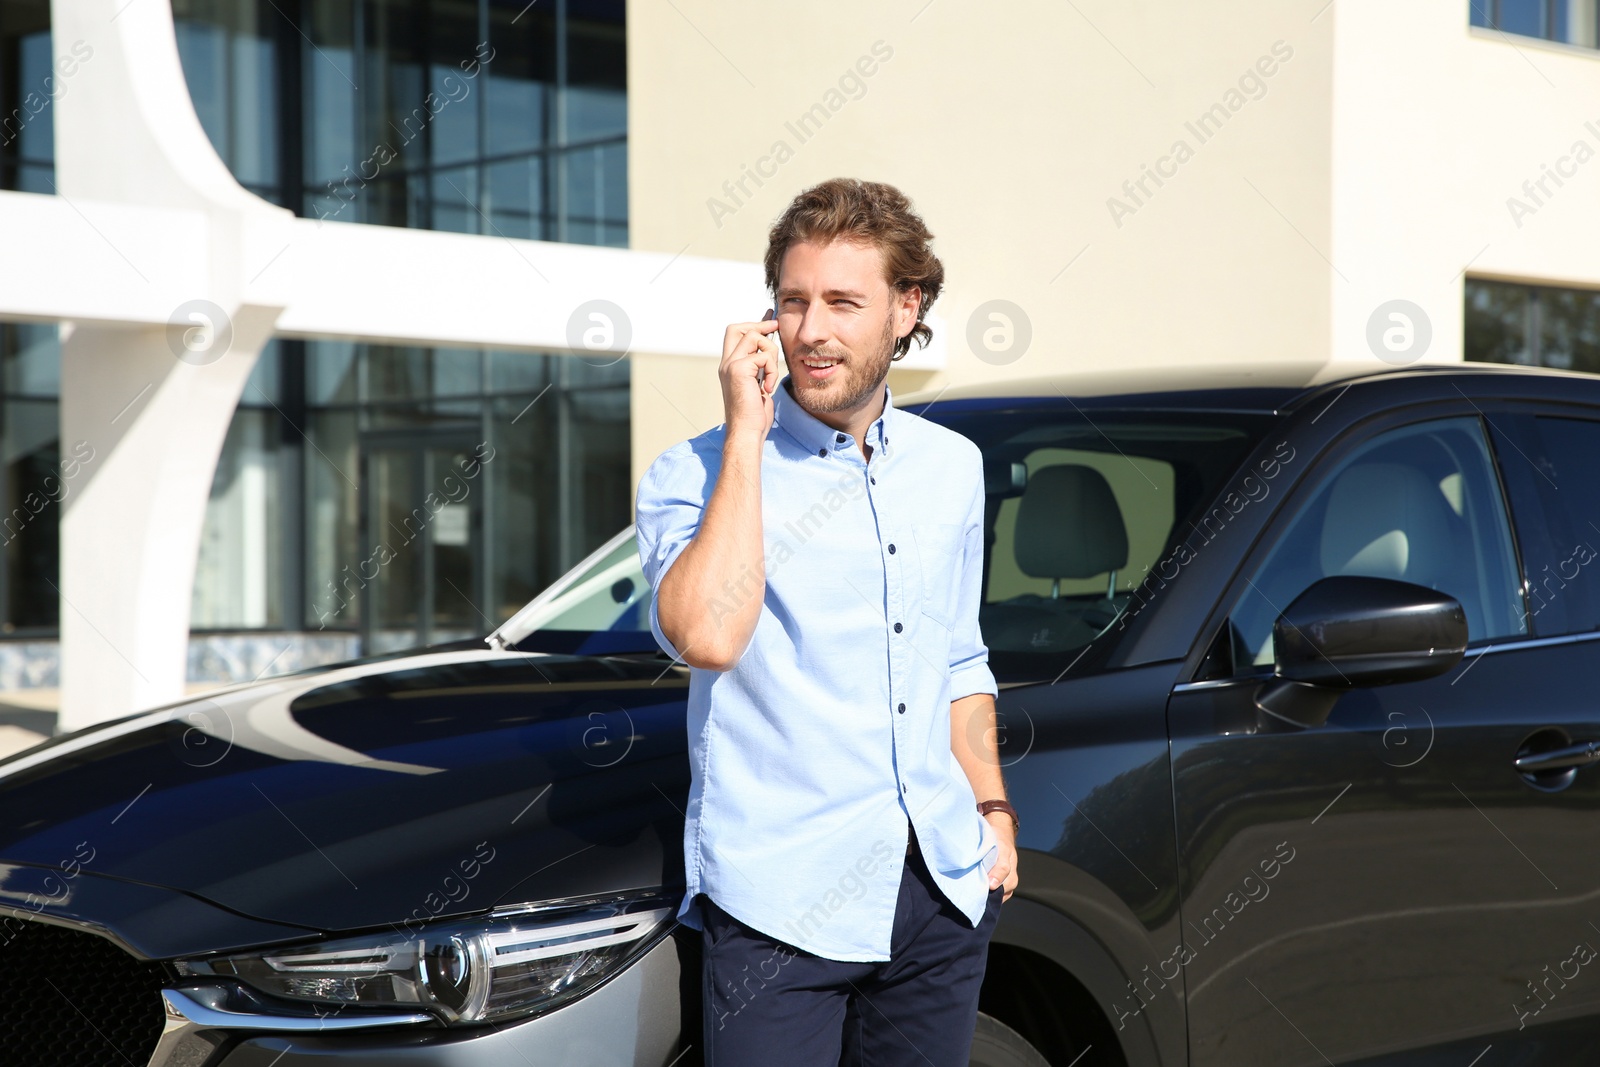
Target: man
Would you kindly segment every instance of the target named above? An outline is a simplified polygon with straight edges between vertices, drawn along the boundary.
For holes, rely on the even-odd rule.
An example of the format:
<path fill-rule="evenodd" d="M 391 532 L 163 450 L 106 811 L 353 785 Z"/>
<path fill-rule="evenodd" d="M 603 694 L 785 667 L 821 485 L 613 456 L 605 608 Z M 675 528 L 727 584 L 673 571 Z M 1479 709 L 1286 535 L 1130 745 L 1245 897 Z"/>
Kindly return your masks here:
<path fill-rule="evenodd" d="M 927 228 L 898 189 L 837 178 L 800 193 L 771 229 L 764 267 L 777 318 L 729 326 L 719 370 L 726 422 L 661 454 L 642 478 L 636 507 L 639 551 L 652 592 L 651 627 L 662 648 L 691 667 L 688 724 L 692 767 L 685 836 L 687 891 L 677 919 L 702 931 L 705 1061 L 708 1066 L 967 1065 L 989 941 L 1002 903 L 1016 887 L 1015 813 L 1006 802 L 992 727 L 997 690 L 978 625 L 983 559 L 984 492 L 981 453 L 966 437 L 893 407 L 886 376 L 892 362 L 932 335 L 924 320 L 944 281 Z"/>

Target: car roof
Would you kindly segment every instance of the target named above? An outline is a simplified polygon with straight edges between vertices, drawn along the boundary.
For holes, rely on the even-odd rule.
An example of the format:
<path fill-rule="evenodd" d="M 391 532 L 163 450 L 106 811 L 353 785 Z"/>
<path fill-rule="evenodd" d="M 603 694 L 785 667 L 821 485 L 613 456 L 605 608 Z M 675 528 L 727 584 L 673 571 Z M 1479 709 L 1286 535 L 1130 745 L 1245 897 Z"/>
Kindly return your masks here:
<path fill-rule="evenodd" d="M 1047 401 L 1052 399 L 1089 400 L 1099 406 L 1160 407 L 1280 412 L 1334 384 L 1450 375 L 1503 375 L 1535 380 L 1600 383 L 1600 376 L 1535 367 L 1456 361 L 1393 367 L 1370 360 L 1353 361 L 1264 361 L 1141 366 L 1125 369 L 1064 371 L 1052 374 L 971 382 L 938 389 L 923 389 L 894 397 L 896 407 L 975 400 L 977 407 L 990 407 L 995 400 Z"/>

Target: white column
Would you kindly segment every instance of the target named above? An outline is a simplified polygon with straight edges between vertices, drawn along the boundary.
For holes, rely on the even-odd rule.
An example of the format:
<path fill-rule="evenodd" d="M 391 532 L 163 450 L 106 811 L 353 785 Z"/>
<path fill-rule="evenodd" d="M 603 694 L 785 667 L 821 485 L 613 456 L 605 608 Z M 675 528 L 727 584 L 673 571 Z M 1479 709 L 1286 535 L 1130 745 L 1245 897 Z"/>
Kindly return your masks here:
<path fill-rule="evenodd" d="M 82 464 L 66 497 L 61 524 L 61 599 L 62 695 L 59 729 L 69 730 L 180 698 L 184 691 L 192 587 L 207 499 L 216 463 L 233 411 L 262 345 L 271 335 L 271 315 L 233 322 L 234 347 L 214 362 L 197 364 L 174 358 L 166 329 L 81 326 L 63 328 L 61 427 L 62 457 Z"/>
<path fill-rule="evenodd" d="M 53 47 L 64 90 L 55 97 L 57 191 L 128 266 L 124 285 L 146 295 L 167 324 L 135 325 L 82 320 L 62 323 L 61 442 L 63 458 L 81 463 L 62 506 L 60 560 L 62 679 L 60 730 L 74 729 L 183 697 L 193 581 L 209 491 L 222 444 L 245 382 L 285 303 L 269 279 L 258 283 L 246 265 L 293 217 L 240 188 L 215 153 L 199 124 L 182 75 L 169 4 L 147 0 L 53 0 Z M 180 271 L 142 245 L 119 246 L 113 229 L 93 223 L 114 203 L 180 210 L 203 222 L 171 234 L 182 247 Z"/>

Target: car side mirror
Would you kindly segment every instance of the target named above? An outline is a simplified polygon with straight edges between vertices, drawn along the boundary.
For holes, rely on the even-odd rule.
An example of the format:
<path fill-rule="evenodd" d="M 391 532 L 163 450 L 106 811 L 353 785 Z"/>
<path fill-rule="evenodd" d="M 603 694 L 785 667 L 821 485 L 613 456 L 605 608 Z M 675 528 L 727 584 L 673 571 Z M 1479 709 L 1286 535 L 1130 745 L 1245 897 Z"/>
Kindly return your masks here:
<path fill-rule="evenodd" d="M 1321 726 L 1344 691 L 1354 687 L 1383 685 L 1438 676 L 1460 662 L 1469 639 L 1464 610 L 1454 597 L 1420 585 L 1390 579 L 1356 576 L 1333 576 L 1314 582 L 1279 615 L 1273 626 L 1275 673 L 1256 693 L 1257 709 L 1272 719 L 1299 727 Z"/>

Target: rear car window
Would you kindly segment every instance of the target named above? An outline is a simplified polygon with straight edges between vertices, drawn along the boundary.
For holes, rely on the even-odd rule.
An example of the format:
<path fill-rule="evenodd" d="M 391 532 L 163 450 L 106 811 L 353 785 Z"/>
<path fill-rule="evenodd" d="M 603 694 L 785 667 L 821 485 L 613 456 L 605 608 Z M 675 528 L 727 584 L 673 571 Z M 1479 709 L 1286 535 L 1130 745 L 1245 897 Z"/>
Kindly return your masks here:
<path fill-rule="evenodd" d="M 1513 437 L 1501 455 L 1521 546 L 1527 583 L 1528 612 L 1535 635 L 1556 636 L 1600 630 L 1600 465 L 1600 421 L 1554 416 L 1495 418 L 1495 426 Z"/>

